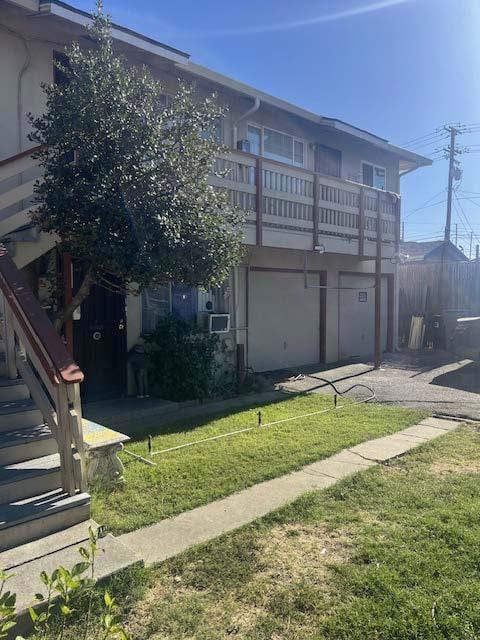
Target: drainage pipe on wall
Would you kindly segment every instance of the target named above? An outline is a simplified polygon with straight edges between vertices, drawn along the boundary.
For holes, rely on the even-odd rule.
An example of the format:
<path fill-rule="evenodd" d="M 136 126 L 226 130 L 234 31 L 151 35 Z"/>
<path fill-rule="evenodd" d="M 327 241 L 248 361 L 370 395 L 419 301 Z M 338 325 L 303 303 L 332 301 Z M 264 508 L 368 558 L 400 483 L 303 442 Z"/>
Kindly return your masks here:
<path fill-rule="evenodd" d="M 260 98 L 255 96 L 254 100 L 254 104 L 244 113 L 233 122 L 232 131 L 232 147 L 234 150 L 237 148 L 238 132 L 238 125 L 240 122 L 254 113 L 259 109 L 260 105 Z"/>

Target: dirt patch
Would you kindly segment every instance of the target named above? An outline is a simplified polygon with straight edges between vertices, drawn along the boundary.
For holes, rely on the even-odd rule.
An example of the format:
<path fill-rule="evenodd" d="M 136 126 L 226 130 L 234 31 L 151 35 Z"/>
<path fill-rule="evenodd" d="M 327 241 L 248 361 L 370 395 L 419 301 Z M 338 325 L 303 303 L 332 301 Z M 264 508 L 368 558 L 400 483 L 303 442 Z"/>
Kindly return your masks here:
<path fill-rule="evenodd" d="M 260 541 L 258 570 L 242 585 L 214 596 L 209 589 L 197 589 L 193 586 L 185 584 L 181 576 L 160 572 L 155 583 L 148 591 L 143 600 L 136 605 L 134 614 L 129 619 L 127 630 L 134 638 L 148 637 L 154 640 L 163 640 L 177 635 L 171 627 L 172 620 L 164 620 L 162 612 L 174 608 L 180 616 L 191 608 L 201 612 L 197 620 L 201 628 L 204 621 L 211 630 L 216 629 L 219 638 L 244 637 L 253 631 L 259 622 L 268 612 L 270 603 L 280 591 L 295 589 L 295 585 L 307 583 L 313 585 L 327 596 L 333 589 L 329 581 L 328 572 L 331 567 L 348 560 L 348 543 L 346 537 L 317 525 L 278 525 L 268 531 L 268 535 Z M 184 637 L 193 637 L 187 633 Z"/>
<path fill-rule="evenodd" d="M 319 526 L 297 525 L 278 526 L 269 531 L 268 538 L 264 540 L 263 562 L 266 569 L 259 575 L 263 576 L 268 575 L 284 582 L 292 582 L 301 580 L 305 578 L 314 578 L 317 583 L 324 580 L 329 568 L 333 565 L 346 561 L 348 556 L 346 538 L 337 532 L 333 532 Z"/>
<path fill-rule="evenodd" d="M 452 474 L 458 475 L 467 474 L 480 474 L 480 459 L 477 460 L 455 461 L 434 463 L 429 466 L 429 472 L 438 476 L 444 476 Z"/>

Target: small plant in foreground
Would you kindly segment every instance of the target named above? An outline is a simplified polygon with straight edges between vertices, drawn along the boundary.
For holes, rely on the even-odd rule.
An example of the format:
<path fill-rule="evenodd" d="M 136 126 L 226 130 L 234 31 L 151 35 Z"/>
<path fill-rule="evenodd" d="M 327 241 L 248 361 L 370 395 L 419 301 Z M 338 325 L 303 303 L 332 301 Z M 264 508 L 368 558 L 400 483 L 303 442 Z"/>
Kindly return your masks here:
<path fill-rule="evenodd" d="M 16 595 L 4 589 L 6 583 L 10 576 L 7 575 L 4 571 L 0 570 L 0 638 L 4 638 L 8 636 L 8 631 L 15 626 L 16 622 L 15 603 L 16 605 Z"/>
<path fill-rule="evenodd" d="M 88 544 L 78 550 L 83 559 L 70 570 L 60 566 L 49 575 L 44 571 L 40 574 L 40 579 L 45 588 L 46 593 L 36 593 L 35 598 L 41 608 L 40 612 L 32 607 L 29 609 L 34 631 L 33 635 L 29 635 L 30 640 L 62 640 L 66 635 L 68 626 L 73 614 L 77 612 L 77 606 L 81 598 L 86 598 L 87 605 L 82 634 L 78 640 L 129 640 L 129 636 L 121 626 L 118 614 L 118 605 L 106 590 L 103 599 L 103 610 L 100 616 L 100 629 L 93 630 L 91 618 L 94 589 L 97 582 L 94 577 L 95 561 L 98 549 L 98 535 L 90 526 Z M 4 572 L 0 572 L 0 638 L 7 637 L 8 631 L 16 625 L 17 618 L 15 609 L 16 594 L 4 590 L 4 586 L 9 577 Z M 17 636 L 15 640 L 26 640 L 22 636 Z"/>

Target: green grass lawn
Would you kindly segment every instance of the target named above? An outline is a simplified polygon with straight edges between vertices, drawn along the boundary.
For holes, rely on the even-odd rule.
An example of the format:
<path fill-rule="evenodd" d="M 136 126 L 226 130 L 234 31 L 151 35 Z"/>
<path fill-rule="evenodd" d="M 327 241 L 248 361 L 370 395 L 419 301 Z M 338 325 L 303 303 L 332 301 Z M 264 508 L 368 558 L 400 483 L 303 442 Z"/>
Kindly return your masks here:
<path fill-rule="evenodd" d="M 389 434 L 415 423 L 425 416 L 424 412 L 372 404 L 347 406 L 334 412 L 309 417 L 265 428 L 256 428 L 250 432 L 201 444 L 197 446 L 160 455 L 153 458 L 158 467 L 151 467 L 124 454 L 122 458 L 125 464 L 125 485 L 112 491 L 103 491 L 99 488 L 93 489 L 93 516 L 96 521 L 106 525 L 115 533 L 130 531 L 219 498 L 264 480 L 278 476 L 365 440 Z M 257 424 L 257 412 L 261 409 L 264 423 L 332 407 L 332 397 L 316 394 L 309 394 L 218 416 L 180 422 L 172 425 L 160 427 L 154 435 L 154 449 L 158 450 Z M 137 454 L 147 456 L 147 441 L 145 436 L 127 444 L 127 448 Z"/>
<path fill-rule="evenodd" d="M 133 640 L 214 640 L 235 638 L 241 640 L 477 640 L 480 636 L 480 431 L 469 425 L 446 435 L 389 464 L 364 471 L 322 491 L 313 492 L 261 520 L 211 542 L 196 547 L 152 569 L 135 569 L 115 577 L 108 589 L 124 604 L 123 619 Z M 83 623 L 81 618 L 69 628 L 64 640 L 77 638 Z"/>

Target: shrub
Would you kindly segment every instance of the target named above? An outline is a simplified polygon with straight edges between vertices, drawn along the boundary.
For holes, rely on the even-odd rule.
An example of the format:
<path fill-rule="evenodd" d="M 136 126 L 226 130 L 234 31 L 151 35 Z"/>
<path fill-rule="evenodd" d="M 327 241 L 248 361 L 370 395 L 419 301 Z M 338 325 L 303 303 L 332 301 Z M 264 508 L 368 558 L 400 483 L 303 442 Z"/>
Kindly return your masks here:
<path fill-rule="evenodd" d="M 149 373 L 155 395 L 174 401 L 180 401 L 209 398 L 214 394 L 216 373 L 218 367 L 216 361 L 216 354 L 219 341 L 218 336 L 214 334 L 207 334 L 194 324 L 170 316 L 166 316 L 160 320 L 153 334 L 146 338 L 148 346 Z"/>

